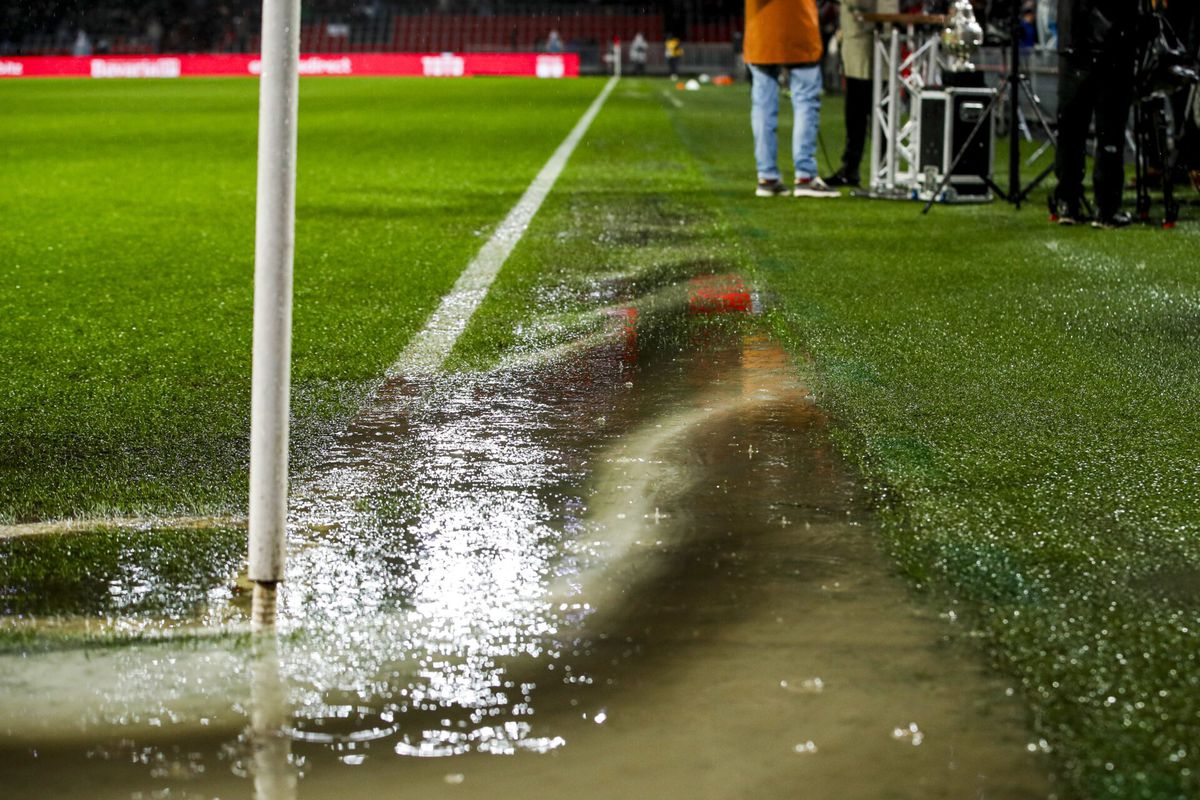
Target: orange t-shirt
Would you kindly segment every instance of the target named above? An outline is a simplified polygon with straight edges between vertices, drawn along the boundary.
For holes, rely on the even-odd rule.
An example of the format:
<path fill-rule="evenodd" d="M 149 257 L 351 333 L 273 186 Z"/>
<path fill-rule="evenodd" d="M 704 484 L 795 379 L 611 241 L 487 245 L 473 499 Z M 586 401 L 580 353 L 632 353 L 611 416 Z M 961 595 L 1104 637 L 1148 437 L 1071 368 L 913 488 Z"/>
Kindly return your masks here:
<path fill-rule="evenodd" d="M 745 0 L 744 61 L 751 64 L 810 64 L 820 61 L 823 51 L 816 0 Z"/>

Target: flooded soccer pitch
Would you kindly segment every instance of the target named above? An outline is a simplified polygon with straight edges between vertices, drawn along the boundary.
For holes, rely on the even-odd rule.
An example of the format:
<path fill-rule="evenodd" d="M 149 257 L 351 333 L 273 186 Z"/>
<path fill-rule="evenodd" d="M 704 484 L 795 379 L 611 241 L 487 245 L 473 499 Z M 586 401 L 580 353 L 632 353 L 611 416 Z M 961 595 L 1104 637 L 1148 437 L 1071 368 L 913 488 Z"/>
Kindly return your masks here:
<path fill-rule="evenodd" d="M 245 632 L 249 604 L 222 546 L 222 569 L 157 569 L 153 545 L 134 551 L 144 568 L 110 565 L 103 586 L 47 608 L 33 601 L 38 585 L 5 588 L 9 624 L 30 627 L 30 642 L 0 655 L 0 784 L 5 798 L 88 797 L 104 798 L 591 797 L 728 798 L 1044 798 L 1054 796 L 1051 766 L 1025 725 L 1023 705 L 937 613 L 911 597 L 880 552 L 865 500 L 830 444 L 828 424 L 801 378 L 803 371 L 752 317 L 758 301 L 734 276 L 715 276 L 634 298 L 606 310 L 608 336 L 572 357 L 485 373 L 391 380 L 333 446 L 323 466 L 293 490 L 288 582 L 282 587 L 278 635 L 256 639 Z M 162 639 L 104 645 L 105 639 L 148 635 Z M 25 620 L 35 610 L 54 619 L 40 628 Z M 98 642 L 85 647 L 67 634 L 82 630 Z"/>

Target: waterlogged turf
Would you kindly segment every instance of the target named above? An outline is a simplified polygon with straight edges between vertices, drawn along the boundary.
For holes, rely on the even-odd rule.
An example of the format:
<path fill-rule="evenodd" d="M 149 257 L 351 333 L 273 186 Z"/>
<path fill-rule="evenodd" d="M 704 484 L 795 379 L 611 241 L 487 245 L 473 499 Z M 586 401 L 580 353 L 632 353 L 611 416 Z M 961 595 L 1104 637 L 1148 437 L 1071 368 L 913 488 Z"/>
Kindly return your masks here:
<path fill-rule="evenodd" d="M 1042 192 L 1020 213 L 1007 206 L 939 207 L 923 218 L 917 205 L 842 198 L 833 200 L 756 199 L 745 89 L 679 93 L 682 109 L 662 98 L 663 84 L 626 82 L 592 132 L 590 145 L 567 174 L 460 344 L 458 364 L 484 366 L 499 347 L 533 351 L 587 329 L 588 318 L 571 318 L 571 297 L 546 297 L 543 287 L 573 275 L 601 280 L 621 262 L 645 283 L 690 270 L 739 270 L 754 276 L 770 305 L 773 328 L 798 353 L 810 355 L 821 404 L 840 420 L 834 436 L 872 488 L 886 543 L 903 571 L 943 610 L 949 629 L 983 640 L 992 661 L 1030 708 L 1031 747 L 1053 752 L 1071 798 L 1182 798 L 1200 795 L 1200 501 L 1200 365 L 1195 356 L 1200 334 L 1199 211 L 1173 232 L 1150 227 L 1113 232 L 1048 225 Z M 825 117 L 823 136 L 833 159 L 840 153 L 836 100 Z"/>
<path fill-rule="evenodd" d="M 1048 758 L 1026 750 L 1023 707 L 967 648 L 944 642 L 944 624 L 928 608 L 914 609 L 880 553 L 873 521 L 826 436 L 826 422 L 786 351 L 750 318 L 740 282 L 712 277 L 635 295 L 627 284 L 614 298 L 627 313 L 609 317 L 609 336 L 563 361 L 477 373 L 390 379 L 333 447 L 325 466 L 295 488 L 288 579 L 282 586 L 280 640 L 272 655 L 232 637 L 0 656 L 0 778 L 10 799 L 79 796 L 82 787 L 107 786 L 114 795 L 244 796 L 251 773 L 261 798 L 271 777 L 299 776 L 304 799 L 389 796 L 401 785 L 414 795 L 441 797 L 451 774 L 455 796 L 482 798 L 558 797 L 795 798 L 798 785 L 817 797 L 878 800 L 884 775 L 892 798 L 1046 798 Z M 287 730 L 272 758 L 260 746 L 267 715 Z"/>
<path fill-rule="evenodd" d="M 835 416 L 835 440 L 868 485 L 894 561 L 944 614 L 947 630 L 981 641 L 999 673 L 1029 708 L 1030 748 L 1050 752 L 1064 781 L 1059 797 L 1169 799 L 1200 795 L 1200 541 L 1197 344 L 1200 331 L 1196 209 L 1177 231 L 1064 229 L 1046 224 L 1039 193 L 1031 207 L 938 207 L 926 218 L 910 203 L 755 198 L 745 87 L 676 94 L 682 108 L 662 97 L 666 83 L 625 81 L 614 94 L 452 356 L 453 367 L 481 369 L 567 351 L 608 323 L 595 309 L 626 294 L 652 294 L 692 275 L 739 271 L 761 290 L 775 332 L 795 353 L 807 355 L 820 405 Z M 17 192 L 1 195 L 3 249 L 0 326 L 13 368 L 3 379 L 3 502 L 8 516 L 23 518 L 82 511 L 186 508 L 238 503 L 245 448 L 253 166 L 253 96 L 249 84 L 5 84 L 1 115 L 19 134 L 0 145 Z M 583 110 L 600 83 L 311 82 L 304 89 L 329 107 L 302 127 L 296 417 L 302 455 L 351 412 L 479 245 Z M 197 157 L 170 142 L 189 119 L 194 143 L 221 118 L 233 127 Z M 832 157 L 838 154 L 837 103 L 830 103 L 823 132 Z M 413 119 L 391 103 L 402 94 L 427 111 Z M 123 125 L 133 118 L 143 145 L 131 156 Z M 527 97 L 509 107 L 495 99 L 495 86 Z M 471 130 L 429 129 L 451 115 Z M 318 201 L 307 178 L 331 188 Z M 148 98 L 178 113 L 155 116 Z M 220 203 L 195 189 L 223 189 Z"/>
<path fill-rule="evenodd" d="M 0 654 L 19 653 L 87 644 L 111 644 L 156 635 L 181 625 L 196 627 L 218 625 L 230 617 L 216 618 L 211 612 L 216 600 L 239 604 L 248 597 L 234 580 L 245 558 L 245 529 L 221 527 L 192 530 L 149 528 L 136 530 L 104 528 L 93 531 L 0 539 Z"/>
<path fill-rule="evenodd" d="M 77 515 L 235 512 L 244 506 L 247 455 L 257 106 L 257 83 L 245 80 L 96 82 L 56 81 L 5 82 L 0 89 L 0 347 L 0 521 L 25 521 Z M 298 176 L 293 411 L 293 451 L 302 469 L 327 435 L 349 417 L 574 123 L 600 87 L 591 81 L 480 80 L 441 83 L 417 80 L 303 80 Z"/>

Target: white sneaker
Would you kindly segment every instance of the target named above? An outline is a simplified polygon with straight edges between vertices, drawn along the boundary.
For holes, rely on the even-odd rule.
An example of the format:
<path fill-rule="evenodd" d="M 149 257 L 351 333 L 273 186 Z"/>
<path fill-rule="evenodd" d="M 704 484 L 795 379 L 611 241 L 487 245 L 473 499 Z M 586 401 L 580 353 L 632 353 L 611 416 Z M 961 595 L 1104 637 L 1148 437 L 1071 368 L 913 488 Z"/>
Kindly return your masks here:
<path fill-rule="evenodd" d="M 795 181 L 793 195 L 799 197 L 833 198 L 840 197 L 841 193 L 827 185 L 820 177 L 804 178 L 797 177 Z"/>
<path fill-rule="evenodd" d="M 759 179 L 756 190 L 757 197 L 771 197 L 782 196 L 788 194 L 788 190 L 785 184 L 778 179 Z"/>

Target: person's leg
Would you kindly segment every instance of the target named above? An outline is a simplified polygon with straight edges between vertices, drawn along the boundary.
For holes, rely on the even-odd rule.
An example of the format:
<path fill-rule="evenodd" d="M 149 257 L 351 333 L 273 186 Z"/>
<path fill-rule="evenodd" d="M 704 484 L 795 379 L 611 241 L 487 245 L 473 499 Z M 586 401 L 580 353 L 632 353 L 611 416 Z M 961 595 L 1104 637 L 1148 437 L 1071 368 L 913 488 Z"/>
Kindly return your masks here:
<path fill-rule="evenodd" d="M 1062 58 L 1060 64 L 1058 102 L 1058 135 L 1055 168 L 1058 183 L 1053 199 L 1073 216 L 1077 216 L 1082 196 L 1083 177 L 1085 172 L 1087 135 L 1094 109 L 1094 80 L 1089 74 L 1090 67 Z"/>
<path fill-rule="evenodd" d="M 845 103 L 845 123 L 846 143 L 842 158 L 841 172 L 848 180 L 857 183 L 859 179 L 861 162 L 864 152 L 873 96 L 872 82 L 868 79 L 846 78 Z"/>
<path fill-rule="evenodd" d="M 841 164 L 829 180 L 833 185 L 857 185 L 860 177 L 860 166 L 864 150 L 873 97 L 872 71 L 874 52 L 874 24 L 858 19 L 849 2 L 841 4 L 840 17 L 842 29 L 841 52 L 845 89 L 844 124 L 845 138 Z M 899 9 L 896 0 L 878 0 L 873 4 L 875 12 L 894 13 Z"/>
<path fill-rule="evenodd" d="M 1093 180 L 1098 216 L 1101 220 L 1111 219 L 1120 209 L 1124 179 L 1125 135 L 1133 93 L 1133 78 L 1134 66 L 1131 61 L 1123 60 L 1098 66 L 1096 78 L 1103 91 L 1097 92 L 1096 105 L 1096 152 L 1094 161 Z"/>
<path fill-rule="evenodd" d="M 795 174 L 797 178 L 814 178 L 818 176 L 818 167 L 816 154 L 821 98 L 821 72 L 818 66 L 790 69 L 790 84 L 794 113 L 792 145 Z"/>
<path fill-rule="evenodd" d="M 779 68 L 775 66 L 762 66 L 750 64 L 749 67 L 752 81 L 751 92 L 752 105 L 751 110 L 751 120 L 755 146 L 755 156 L 758 180 L 779 180 L 781 176 L 777 161 L 778 146 L 777 137 L 779 94 L 777 78 Z"/>

